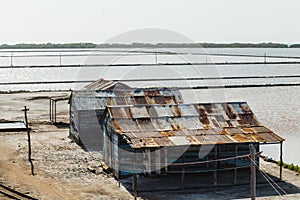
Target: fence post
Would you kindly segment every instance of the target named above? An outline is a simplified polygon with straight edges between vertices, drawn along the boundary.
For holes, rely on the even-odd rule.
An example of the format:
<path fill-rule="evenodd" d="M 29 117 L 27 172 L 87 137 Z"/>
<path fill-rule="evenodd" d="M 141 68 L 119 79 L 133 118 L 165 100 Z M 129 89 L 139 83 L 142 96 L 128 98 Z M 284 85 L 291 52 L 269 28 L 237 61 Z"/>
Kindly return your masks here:
<path fill-rule="evenodd" d="M 27 112 L 28 111 L 30 110 L 25 106 L 23 110 L 21 111 L 24 111 L 25 119 L 25 123 L 27 132 L 28 142 L 28 161 L 30 162 L 31 166 L 31 173 L 34 177 L 35 174 L 34 173 L 34 167 L 31 157 L 31 142 L 30 131 L 28 123 Z"/>

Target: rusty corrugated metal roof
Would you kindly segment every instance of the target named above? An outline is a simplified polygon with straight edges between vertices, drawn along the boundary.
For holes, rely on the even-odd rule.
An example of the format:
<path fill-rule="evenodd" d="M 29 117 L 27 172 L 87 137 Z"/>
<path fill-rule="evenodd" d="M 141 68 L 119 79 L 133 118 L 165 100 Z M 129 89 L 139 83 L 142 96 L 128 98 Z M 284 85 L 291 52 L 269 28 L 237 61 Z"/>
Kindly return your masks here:
<path fill-rule="evenodd" d="M 132 90 L 127 90 L 105 91 L 106 90 L 94 91 L 89 90 L 83 91 L 73 91 L 71 97 L 77 110 L 91 110 L 104 109 L 108 106 L 121 105 L 132 105 L 165 104 L 175 104 L 182 103 L 182 98 L 180 92 L 168 89 L 159 89 L 137 90 Z M 133 118 L 132 113 L 126 117 Z M 178 96 L 171 96 L 176 95 Z"/>
<path fill-rule="evenodd" d="M 134 105 L 108 106 L 108 111 L 113 122 L 113 125 L 117 133 L 121 134 L 129 138 L 131 148 L 156 147 L 166 146 L 189 145 L 214 144 L 247 143 L 258 142 L 263 143 L 284 141 L 285 140 L 273 132 L 259 123 L 256 117 L 246 102 L 231 102 L 229 103 L 191 104 L 155 105 Z"/>

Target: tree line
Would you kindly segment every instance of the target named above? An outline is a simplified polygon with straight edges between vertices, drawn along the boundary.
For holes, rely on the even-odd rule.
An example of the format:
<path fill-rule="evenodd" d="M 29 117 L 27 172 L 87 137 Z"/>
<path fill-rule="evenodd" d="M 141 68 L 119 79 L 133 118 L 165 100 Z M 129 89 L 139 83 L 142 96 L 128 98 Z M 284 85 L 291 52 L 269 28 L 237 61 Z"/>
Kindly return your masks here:
<path fill-rule="evenodd" d="M 149 43 L 142 43 L 122 44 L 112 43 L 114 44 L 103 43 L 105 44 L 85 43 L 63 43 L 65 44 L 56 43 L 32 44 L 20 43 L 22 44 L 12 44 L 14 45 L 4 44 L 0 45 L 0 49 L 70 49 L 81 48 L 79 49 L 86 48 L 143 48 L 300 48 L 300 44 L 294 44 L 290 45 L 277 43 L 159 43 L 155 44 Z"/>

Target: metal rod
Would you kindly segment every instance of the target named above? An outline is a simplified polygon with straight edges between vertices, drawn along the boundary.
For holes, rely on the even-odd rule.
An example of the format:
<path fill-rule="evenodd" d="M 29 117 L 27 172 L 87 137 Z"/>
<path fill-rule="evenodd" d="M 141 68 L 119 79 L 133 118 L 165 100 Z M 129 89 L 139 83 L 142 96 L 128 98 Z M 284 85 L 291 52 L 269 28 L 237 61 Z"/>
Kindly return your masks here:
<path fill-rule="evenodd" d="M 255 200 L 256 198 L 256 165 L 255 167 L 256 161 L 256 150 L 253 145 L 254 144 L 250 144 L 249 146 L 250 150 L 250 154 L 251 160 L 250 159 L 251 165 L 251 180 L 250 184 L 251 194 L 251 200 Z"/>

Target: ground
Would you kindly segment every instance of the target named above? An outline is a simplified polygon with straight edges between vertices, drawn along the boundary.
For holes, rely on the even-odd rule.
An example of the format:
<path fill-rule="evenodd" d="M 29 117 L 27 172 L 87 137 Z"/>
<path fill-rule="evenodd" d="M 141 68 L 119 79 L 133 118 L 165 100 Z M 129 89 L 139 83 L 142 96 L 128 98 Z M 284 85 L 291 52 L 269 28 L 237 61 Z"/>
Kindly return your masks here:
<path fill-rule="evenodd" d="M 48 96 L 59 96 L 68 94 L 66 93 L 52 93 L 39 92 L 36 93 L 0 94 L 0 111 L 1 115 L 0 119 L 11 120 L 18 120 L 23 119 L 24 114 L 21 110 L 25 106 L 30 108 L 28 115 L 31 129 L 32 150 L 32 154 L 35 176 L 31 175 L 30 165 L 27 159 L 27 136 L 26 132 L 0 132 L 0 182 L 17 190 L 39 199 L 133 199 L 128 182 L 130 186 L 130 179 L 122 181 L 119 188 L 118 182 L 110 175 L 103 172 L 100 167 L 101 157 L 101 153 L 97 152 L 86 152 L 79 146 L 68 138 L 69 133 L 68 126 L 63 124 L 68 122 L 68 106 L 67 101 L 58 102 L 58 115 L 57 120 L 63 123 L 55 126 L 49 123 L 49 103 Z M 236 186 L 186 190 L 179 190 L 148 192 L 138 192 L 139 199 L 249 199 L 249 185 L 242 186 Z M 284 199 L 300 199 L 300 177 L 294 172 L 284 169 L 283 172 L 283 181 L 278 184 L 289 194 L 284 196 Z M 257 192 L 260 199 L 281 199 L 266 182 L 257 186 Z M 274 176 L 278 176 L 279 167 L 272 163 L 265 162 L 261 160 L 261 168 L 270 175 Z M 0 199 L 5 198 L 0 195 Z"/>

